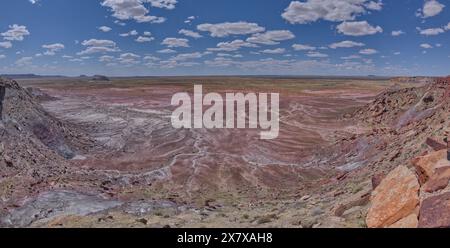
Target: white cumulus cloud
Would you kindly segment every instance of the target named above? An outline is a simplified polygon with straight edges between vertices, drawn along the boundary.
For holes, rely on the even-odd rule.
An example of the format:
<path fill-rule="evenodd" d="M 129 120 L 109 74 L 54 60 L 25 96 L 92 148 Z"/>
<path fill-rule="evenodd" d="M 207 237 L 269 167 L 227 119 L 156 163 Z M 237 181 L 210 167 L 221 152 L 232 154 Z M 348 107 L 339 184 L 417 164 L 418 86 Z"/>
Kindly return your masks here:
<path fill-rule="evenodd" d="M 62 44 L 60 43 L 56 43 L 54 44 L 46 44 L 41 47 L 48 50 L 45 52 L 44 51 L 44 55 L 53 56 L 58 52 L 64 49 L 66 47 Z"/>
<path fill-rule="evenodd" d="M 139 36 L 135 41 L 140 43 L 149 42 L 153 41 L 154 39 L 153 37 L 143 36 Z"/>
<path fill-rule="evenodd" d="M 373 35 L 374 34 L 383 32 L 383 30 L 380 26 L 376 26 L 376 27 L 371 25 L 366 21 L 357 21 L 355 22 L 344 22 L 338 25 L 337 28 L 338 32 L 344 34 L 344 35 L 355 36 Z"/>
<path fill-rule="evenodd" d="M 367 12 L 367 10 L 382 10 L 382 2 L 369 1 L 365 0 L 307 0 L 303 2 L 299 1 L 292 1 L 288 7 L 287 7 L 282 15 L 283 18 L 292 24 L 304 24 L 319 21 L 321 19 L 334 22 L 354 20 L 358 16 Z"/>
<path fill-rule="evenodd" d="M 391 32 L 391 35 L 395 37 L 398 36 L 405 34 L 405 32 L 401 30 L 395 30 Z"/>
<path fill-rule="evenodd" d="M 99 61 L 102 62 L 112 62 L 115 58 L 113 56 L 105 55 L 100 57 L 99 56 Z"/>
<path fill-rule="evenodd" d="M 169 9 L 174 9 L 177 2 L 177 0 L 105 0 L 100 4 L 105 7 L 109 7 L 113 13 L 113 17 L 114 17 L 120 20 L 134 20 L 141 23 L 143 22 L 160 23 L 164 22 L 166 18 L 149 15 L 150 10 L 143 4 L 148 3 L 153 7 Z"/>
<path fill-rule="evenodd" d="M 342 48 L 347 48 L 358 47 L 365 46 L 365 44 L 363 43 L 357 42 L 346 40 L 347 41 L 343 41 L 331 44 L 329 47 L 333 49 Z"/>
<path fill-rule="evenodd" d="M 275 30 L 271 31 L 268 31 L 264 33 L 261 33 L 255 34 L 251 37 L 247 39 L 247 42 L 260 44 L 267 45 L 275 45 L 280 44 L 281 41 L 289 40 L 295 38 L 295 36 L 291 31 L 287 30 Z"/>
<path fill-rule="evenodd" d="M 203 36 L 198 33 L 194 31 L 183 29 L 182 28 L 179 32 L 179 34 L 180 34 L 190 37 L 197 39 L 203 37 Z"/>
<path fill-rule="evenodd" d="M 426 0 L 420 14 L 423 18 L 427 18 L 435 16 L 441 13 L 445 6 L 439 2 L 435 0 Z"/>
<path fill-rule="evenodd" d="M 96 53 L 99 53 L 116 52 L 121 50 L 117 48 L 115 41 L 107 40 L 89 39 L 91 40 L 85 40 L 81 43 L 82 45 L 87 47 L 86 49 L 76 54 L 79 55 L 84 55 Z"/>
<path fill-rule="evenodd" d="M 309 45 L 301 44 L 295 44 L 292 46 L 294 50 L 299 51 L 313 51 L 317 49 L 318 48 Z"/>
<path fill-rule="evenodd" d="M 236 51 L 244 47 L 252 47 L 250 48 L 258 47 L 257 45 L 241 40 L 233 40 L 235 41 L 227 42 L 222 42 L 218 43 L 216 48 L 208 48 L 209 51 L 222 51 L 229 52 Z"/>
<path fill-rule="evenodd" d="M 4 42 L 0 42 L 0 48 L 8 49 L 12 47 L 12 43 L 10 41 L 6 41 Z"/>
<path fill-rule="evenodd" d="M 328 56 L 328 55 L 323 53 L 310 51 L 311 52 L 309 52 L 305 55 L 312 58 L 327 58 Z"/>
<path fill-rule="evenodd" d="M 19 59 L 14 63 L 18 66 L 24 66 L 31 65 L 32 63 L 33 57 L 23 57 Z"/>
<path fill-rule="evenodd" d="M 419 28 L 418 29 L 421 35 L 429 36 L 433 36 L 438 35 L 445 32 L 446 31 L 442 28 L 435 28 L 423 29 L 423 30 Z"/>
<path fill-rule="evenodd" d="M 135 36 L 137 36 L 139 34 L 136 30 L 133 30 L 127 33 L 123 33 L 119 35 L 122 37 Z"/>
<path fill-rule="evenodd" d="M 120 55 L 117 61 L 121 64 L 126 66 L 130 66 L 141 63 L 140 62 L 140 60 L 139 60 L 141 56 L 138 55 L 133 53 L 125 53 Z"/>
<path fill-rule="evenodd" d="M 25 36 L 31 35 L 30 34 L 30 32 L 28 31 L 26 26 L 14 24 L 9 26 L 9 30 L 3 33 L 1 33 L 1 36 L 3 36 L 5 40 L 12 41 L 23 41 Z"/>
<path fill-rule="evenodd" d="M 189 47 L 189 43 L 188 45 L 189 40 L 182 38 L 165 38 L 161 44 L 164 45 L 165 45 L 170 48 L 181 47 Z"/>
<path fill-rule="evenodd" d="M 425 49 L 429 49 L 433 48 L 433 46 L 427 43 L 424 43 L 420 45 L 420 47 Z"/>
<path fill-rule="evenodd" d="M 156 52 L 163 54 L 177 53 L 176 52 L 176 51 L 172 49 L 161 49 L 163 50 L 159 50 Z"/>
<path fill-rule="evenodd" d="M 374 10 L 378 11 L 382 10 L 383 4 L 381 0 L 377 2 L 375 1 L 370 1 L 370 2 L 365 4 L 365 7 L 370 10 Z"/>
<path fill-rule="evenodd" d="M 359 52 L 360 54 L 367 55 L 372 55 L 378 53 L 378 51 L 374 49 L 372 49 L 368 48 L 370 49 L 364 49 Z"/>
<path fill-rule="evenodd" d="M 283 48 L 277 48 L 275 49 L 270 49 L 262 50 L 261 53 L 270 54 L 281 54 L 285 52 L 286 50 Z"/>
<path fill-rule="evenodd" d="M 209 32 L 212 37 L 226 37 L 230 35 L 245 35 L 263 32 L 266 30 L 262 27 L 255 23 L 241 22 L 224 22 L 226 23 L 211 24 L 207 23 L 198 25 L 197 28 L 200 31 Z"/>
<path fill-rule="evenodd" d="M 100 31 L 104 32 L 108 32 L 112 30 L 113 29 L 107 26 L 102 26 L 98 28 Z"/>
<path fill-rule="evenodd" d="M 205 55 L 199 52 L 193 52 L 195 53 L 190 53 L 178 54 L 178 55 L 171 58 L 170 60 L 177 61 L 184 61 L 192 59 L 196 59 L 200 58 L 204 56 Z"/>

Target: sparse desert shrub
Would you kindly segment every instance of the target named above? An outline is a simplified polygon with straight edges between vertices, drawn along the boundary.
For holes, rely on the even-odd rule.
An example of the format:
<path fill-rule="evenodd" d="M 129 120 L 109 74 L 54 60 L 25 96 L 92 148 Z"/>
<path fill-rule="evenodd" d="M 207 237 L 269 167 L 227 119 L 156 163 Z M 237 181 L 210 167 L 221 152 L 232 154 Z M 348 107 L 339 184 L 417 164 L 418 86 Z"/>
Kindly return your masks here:
<path fill-rule="evenodd" d="M 274 219 L 278 219 L 278 216 L 275 214 L 268 214 L 270 215 L 261 216 L 257 217 L 256 223 L 259 224 L 264 224 L 272 222 Z"/>
<path fill-rule="evenodd" d="M 158 210 L 154 212 L 154 215 L 157 216 L 162 217 L 164 215 L 162 211 Z"/>
<path fill-rule="evenodd" d="M 347 187 L 349 191 L 350 192 L 354 194 L 355 194 L 361 191 L 362 189 L 363 191 L 363 186 L 359 185 L 355 183 L 349 183 L 347 186 Z"/>

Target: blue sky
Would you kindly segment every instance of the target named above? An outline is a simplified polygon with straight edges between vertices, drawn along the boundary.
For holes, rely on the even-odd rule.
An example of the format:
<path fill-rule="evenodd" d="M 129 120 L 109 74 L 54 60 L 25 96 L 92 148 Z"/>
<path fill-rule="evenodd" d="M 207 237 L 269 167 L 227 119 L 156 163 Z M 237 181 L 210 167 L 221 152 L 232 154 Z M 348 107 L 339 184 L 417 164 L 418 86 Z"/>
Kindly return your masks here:
<path fill-rule="evenodd" d="M 1 0 L 0 5 L 0 74 L 16 73 L 57 74 L 63 75 L 100 74 L 115 76 L 180 75 L 349 75 L 448 75 L 450 66 L 450 1 L 446 0 L 284 0 L 55 0 Z"/>

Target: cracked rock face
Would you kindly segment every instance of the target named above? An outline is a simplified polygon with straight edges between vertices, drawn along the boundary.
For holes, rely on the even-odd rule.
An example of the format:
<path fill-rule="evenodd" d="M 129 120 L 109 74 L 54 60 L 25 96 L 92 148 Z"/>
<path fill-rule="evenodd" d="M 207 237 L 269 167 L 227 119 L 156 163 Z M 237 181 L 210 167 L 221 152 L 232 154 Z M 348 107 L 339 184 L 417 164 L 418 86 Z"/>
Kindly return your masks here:
<path fill-rule="evenodd" d="M 376 189 L 373 193 L 372 198 L 372 205 L 369 210 L 366 221 L 368 227 L 373 227 L 377 228 L 382 227 L 387 227 L 408 216 L 415 210 L 419 203 L 419 191 L 420 185 L 414 173 L 404 166 L 399 166 L 388 175 Z"/>
<path fill-rule="evenodd" d="M 435 196 L 425 199 L 422 203 L 420 211 L 419 227 L 424 228 L 446 228 L 450 227 L 450 193 L 448 192 L 443 194 Z"/>

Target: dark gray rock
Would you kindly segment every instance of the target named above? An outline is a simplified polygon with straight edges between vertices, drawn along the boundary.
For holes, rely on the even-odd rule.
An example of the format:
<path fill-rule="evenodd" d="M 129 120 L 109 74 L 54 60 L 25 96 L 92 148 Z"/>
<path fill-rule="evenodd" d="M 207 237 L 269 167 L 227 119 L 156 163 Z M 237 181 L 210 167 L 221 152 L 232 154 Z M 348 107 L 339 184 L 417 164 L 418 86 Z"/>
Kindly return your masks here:
<path fill-rule="evenodd" d="M 99 212 L 120 206 L 122 203 L 118 201 L 103 199 L 96 196 L 83 194 L 73 191 L 60 190 L 42 193 L 37 198 L 27 201 L 22 207 L 12 210 L 7 217 L 1 219 L 2 224 L 18 227 L 26 227 L 37 221 L 41 220 L 48 221 L 56 217 L 74 215 L 84 216 L 90 214 Z"/>

